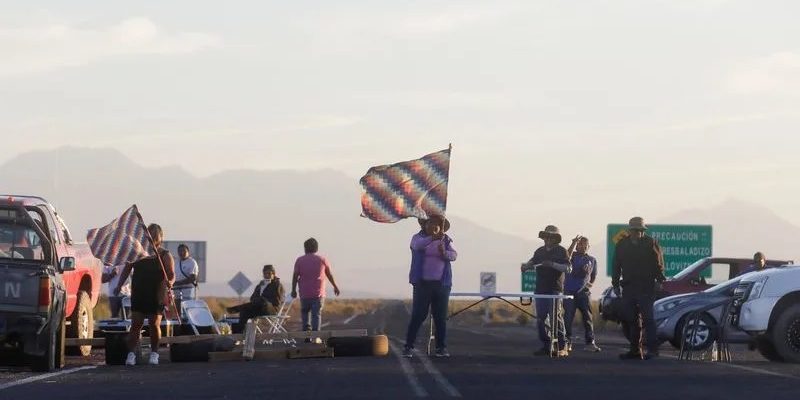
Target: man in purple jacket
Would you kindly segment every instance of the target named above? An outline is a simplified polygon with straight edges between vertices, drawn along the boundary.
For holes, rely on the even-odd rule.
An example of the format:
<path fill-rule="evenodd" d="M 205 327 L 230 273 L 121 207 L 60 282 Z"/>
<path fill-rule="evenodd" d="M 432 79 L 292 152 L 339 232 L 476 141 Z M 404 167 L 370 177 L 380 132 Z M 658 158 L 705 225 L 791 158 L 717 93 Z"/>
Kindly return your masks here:
<path fill-rule="evenodd" d="M 413 287 L 412 315 L 409 322 L 403 356 L 412 357 L 417 334 L 422 324 L 427 317 L 429 309 L 435 321 L 436 357 L 449 357 L 446 345 L 446 323 L 450 291 L 452 284 L 452 275 L 451 262 L 456 260 L 458 254 L 452 245 L 452 239 L 444 233 L 449 229 L 449 223 L 443 216 L 433 215 L 426 221 L 424 230 L 414 235 L 411 241 L 412 261 L 409 277 L 409 281 Z"/>

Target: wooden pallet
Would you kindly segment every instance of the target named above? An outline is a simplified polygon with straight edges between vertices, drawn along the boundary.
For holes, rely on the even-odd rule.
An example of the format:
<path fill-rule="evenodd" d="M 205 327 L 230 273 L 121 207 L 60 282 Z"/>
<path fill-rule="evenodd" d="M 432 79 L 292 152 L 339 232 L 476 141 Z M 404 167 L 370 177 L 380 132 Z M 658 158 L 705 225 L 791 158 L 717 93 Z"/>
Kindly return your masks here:
<path fill-rule="evenodd" d="M 325 347 L 318 347 L 316 348 L 280 349 L 276 350 L 255 350 L 253 360 L 277 360 L 296 359 L 319 358 L 334 358 L 333 349 Z M 209 362 L 218 362 L 241 361 L 245 361 L 241 351 L 219 352 L 209 352 Z"/>
<path fill-rule="evenodd" d="M 332 337 L 356 337 L 367 336 L 367 329 L 347 329 L 345 330 L 337 330 L 313 332 L 292 332 L 277 334 L 260 334 L 256 336 L 256 341 L 260 342 L 272 340 L 279 341 L 286 339 L 302 339 L 316 337 L 324 339 L 328 339 Z M 161 344 L 182 343 L 191 343 L 197 341 L 211 339 L 221 336 L 214 334 L 202 334 L 200 335 L 190 335 L 163 337 L 159 340 Z M 71 338 L 65 340 L 65 346 L 71 347 L 89 345 L 93 346 L 104 347 L 105 343 L 105 338 L 80 339 Z M 237 341 L 243 340 L 244 335 L 240 334 L 225 335 Z M 148 337 L 143 337 L 142 342 L 149 342 Z"/>

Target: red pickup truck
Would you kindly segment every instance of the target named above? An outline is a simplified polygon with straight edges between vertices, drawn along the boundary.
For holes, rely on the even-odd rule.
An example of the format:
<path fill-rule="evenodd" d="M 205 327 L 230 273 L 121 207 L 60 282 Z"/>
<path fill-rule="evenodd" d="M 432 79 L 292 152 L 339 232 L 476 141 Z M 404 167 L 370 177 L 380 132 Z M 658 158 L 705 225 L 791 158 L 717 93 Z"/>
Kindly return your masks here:
<path fill-rule="evenodd" d="M 87 244 L 75 243 L 64 221 L 47 201 L 39 197 L 30 196 L 0 195 L 0 284 L 5 289 L 0 291 L 0 344 L 16 345 L 26 354 L 35 358 L 52 348 L 42 349 L 42 333 L 45 328 L 58 331 L 53 325 L 61 323 L 55 319 L 66 319 L 64 327 L 67 338 L 92 338 L 94 329 L 93 310 L 99 298 L 102 268 L 101 262 L 93 256 Z M 91 345 L 75 348 L 76 353 L 89 356 Z"/>

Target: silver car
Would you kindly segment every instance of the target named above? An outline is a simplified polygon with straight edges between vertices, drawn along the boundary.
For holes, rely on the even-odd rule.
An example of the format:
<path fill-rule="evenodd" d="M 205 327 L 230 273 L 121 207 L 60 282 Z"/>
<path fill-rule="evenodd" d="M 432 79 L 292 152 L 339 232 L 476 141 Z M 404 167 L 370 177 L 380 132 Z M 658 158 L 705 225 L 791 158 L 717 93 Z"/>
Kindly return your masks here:
<path fill-rule="evenodd" d="M 654 305 L 654 316 L 657 327 L 657 333 L 660 340 L 667 341 L 678 350 L 681 345 L 681 338 L 689 316 L 693 312 L 724 301 L 731 299 L 741 277 L 737 277 L 701 292 L 671 296 L 656 301 Z M 712 345 L 716 338 L 716 328 L 722 318 L 723 305 L 712 309 L 701 315 L 696 331 L 693 336 L 690 329 L 684 339 L 686 348 L 694 350 L 704 350 Z M 732 326 L 729 326 L 724 330 L 728 343 L 750 343 L 753 339 L 746 333 Z"/>

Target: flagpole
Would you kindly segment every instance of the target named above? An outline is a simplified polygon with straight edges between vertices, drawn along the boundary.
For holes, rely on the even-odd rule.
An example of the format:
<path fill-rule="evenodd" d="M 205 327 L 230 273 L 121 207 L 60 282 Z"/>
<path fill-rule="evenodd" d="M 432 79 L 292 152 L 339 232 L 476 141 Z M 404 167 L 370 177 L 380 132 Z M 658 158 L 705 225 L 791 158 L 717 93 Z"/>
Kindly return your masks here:
<path fill-rule="evenodd" d="M 179 326 L 182 322 L 179 313 L 172 294 L 172 290 L 169 284 L 169 280 L 166 273 L 164 264 L 162 259 L 155 244 L 151 234 L 144 221 L 142 215 L 138 212 L 138 206 L 136 212 L 140 221 L 145 228 L 146 233 L 149 241 L 154 250 L 156 258 L 158 261 L 161 268 L 165 283 L 167 284 L 168 290 L 167 292 L 170 304 L 175 312 Z"/>

